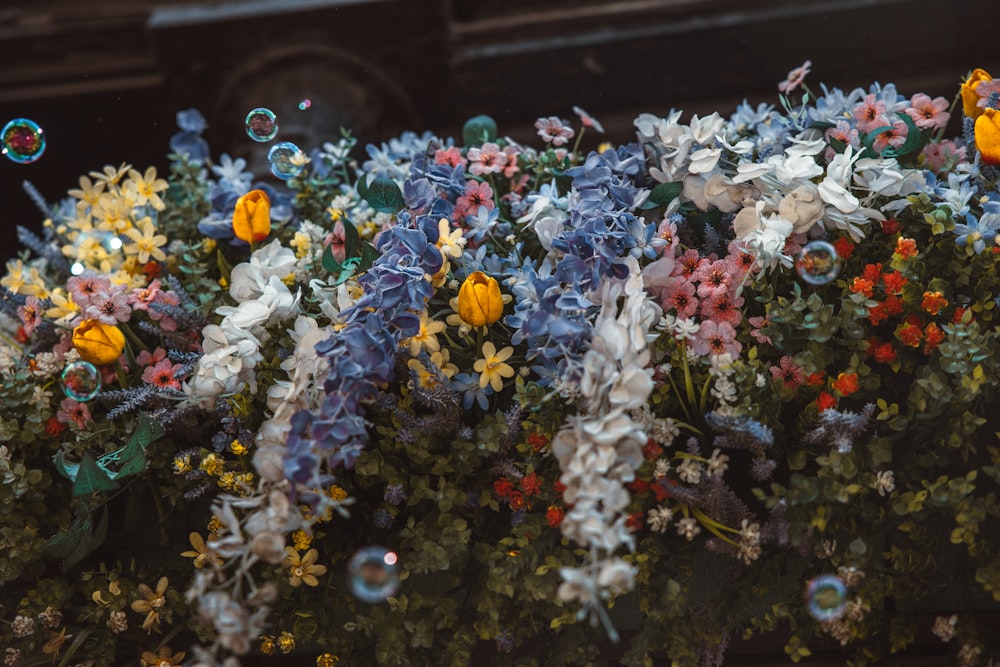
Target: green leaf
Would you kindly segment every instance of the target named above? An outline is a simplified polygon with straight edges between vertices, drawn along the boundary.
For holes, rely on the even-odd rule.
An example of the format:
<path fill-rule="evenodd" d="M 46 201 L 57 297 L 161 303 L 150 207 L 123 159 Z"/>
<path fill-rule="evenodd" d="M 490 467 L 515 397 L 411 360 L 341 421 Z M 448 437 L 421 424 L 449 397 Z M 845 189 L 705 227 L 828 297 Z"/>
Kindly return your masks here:
<path fill-rule="evenodd" d="M 361 177 L 357 183 L 356 188 L 358 194 L 362 199 L 366 199 L 368 190 L 368 175 L 366 174 Z"/>
<path fill-rule="evenodd" d="M 406 205 L 403 194 L 399 187 L 391 178 L 380 176 L 375 179 L 368 187 L 364 197 L 369 204 L 378 212 L 396 213 Z"/>
<path fill-rule="evenodd" d="M 889 147 L 881 154 L 885 157 L 895 157 L 898 161 L 903 162 L 915 158 L 917 154 L 921 151 L 929 136 L 929 132 L 924 132 L 918 128 L 912 118 L 907 114 L 898 114 L 908 128 L 908 133 L 905 142 L 897 148 Z"/>
<path fill-rule="evenodd" d="M 357 256 L 360 243 L 360 238 L 358 233 L 356 227 L 345 218 L 341 220 L 343 225 L 345 234 L 344 245 L 345 257 L 352 258 Z M 391 184 L 395 187 L 395 182 Z"/>
<path fill-rule="evenodd" d="M 498 128 L 495 120 L 491 117 L 487 115 L 478 115 L 466 121 L 463 127 L 463 141 L 466 146 L 477 146 L 483 143 L 493 141 L 498 137 Z"/>
<path fill-rule="evenodd" d="M 661 183 L 655 186 L 650 193 L 648 200 L 653 202 L 659 206 L 666 206 L 682 193 L 683 189 L 683 182 L 671 182 L 669 183 Z"/>
<path fill-rule="evenodd" d="M 98 492 L 117 489 L 118 485 L 108 476 L 107 472 L 98 465 L 91 453 L 87 450 L 81 460 L 73 487 L 73 496 L 80 496 Z"/>
<path fill-rule="evenodd" d="M 72 463 L 67 463 L 64 458 L 63 452 L 61 450 L 56 453 L 54 459 L 54 463 L 57 471 L 72 482 L 76 480 L 80 465 Z"/>
<path fill-rule="evenodd" d="M 146 458 L 144 448 L 137 439 L 133 436 L 122 451 L 120 459 L 121 464 L 117 472 L 111 475 L 112 479 L 117 479 L 141 473 L 144 469 L 146 464 Z"/>
<path fill-rule="evenodd" d="M 334 284 L 341 284 L 347 280 L 356 273 L 357 269 L 361 262 L 360 257 L 353 257 L 348 259 L 343 263 L 341 272 L 334 282 Z"/>
<path fill-rule="evenodd" d="M 225 257 L 221 250 L 218 250 L 216 254 L 216 260 L 221 279 L 224 280 L 226 285 L 228 285 L 231 279 L 232 266 Z"/>
<path fill-rule="evenodd" d="M 374 262 L 380 257 L 380 253 L 368 242 L 364 242 L 361 246 L 361 251 L 360 262 L 357 268 L 357 273 L 363 273 L 373 266 Z"/>
<path fill-rule="evenodd" d="M 43 554 L 47 557 L 54 559 L 63 559 L 70 555 L 78 546 L 93 533 L 93 519 L 90 513 L 84 516 L 75 517 L 67 529 L 49 538 L 43 545 Z"/>

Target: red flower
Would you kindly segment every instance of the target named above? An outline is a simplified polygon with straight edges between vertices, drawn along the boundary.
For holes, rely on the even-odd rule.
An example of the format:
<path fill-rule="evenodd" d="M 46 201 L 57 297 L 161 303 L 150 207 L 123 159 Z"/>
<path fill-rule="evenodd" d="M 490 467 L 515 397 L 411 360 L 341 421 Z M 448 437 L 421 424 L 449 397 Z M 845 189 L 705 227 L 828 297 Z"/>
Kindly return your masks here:
<path fill-rule="evenodd" d="M 558 481 L 554 482 L 554 490 L 557 495 L 561 496 L 567 488 L 565 485 Z"/>
<path fill-rule="evenodd" d="M 519 511 L 527 509 L 530 509 L 530 504 L 525 497 L 520 491 L 515 490 L 511 492 L 511 495 L 509 505 L 512 511 Z"/>
<path fill-rule="evenodd" d="M 832 384 L 832 388 L 843 396 L 848 396 L 857 391 L 859 387 L 858 382 L 858 375 L 854 373 L 840 373 L 837 378 Z"/>
<path fill-rule="evenodd" d="M 627 485 L 629 489 L 639 496 L 649 491 L 650 485 L 649 483 L 641 479 L 637 478 Z"/>
<path fill-rule="evenodd" d="M 779 366 L 773 366 L 769 369 L 773 379 L 782 381 L 784 388 L 789 389 L 793 391 L 803 384 L 805 380 L 805 375 L 801 368 L 795 364 L 792 357 L 785 355 L 779 360 Z"/>
<path fill-rule="evenodd" d="M 853 252 L 855 245 L 848 237 L 839 237 L 833 244 L 838 256 L 842 259 L 847 259 Z"/>
<path fill-rule="evenodd" d="M 548 507 L 546 514 L 546 521 L 550 527 L 555 528 L 559 526 L 564 518 L 565 512 L 562 508 L 553 505 Z"/>
<path fill-rule="evenodd" d="M 911 258 L 916 256 L 919 252 L 915 240 L 900 236 L 897 240 L 895 251 L 895 254 L 902 258 Z"/>
<path fill-rule="evenodd" d="M 873 326 L 877 326 L 888 318 L 888 312 L 885 304 L 880 303 L 868 309 L 868 319 Z"/>
<path fill-rule="evenodd" d="M 922 324 L 918 316 L 914 315 L 909 315 L 896 331 L 897 338 L 905 345 L 912 347 L 919 347 L 922 336 Z"/>
<path fill-rule="evenodd" d="M 818 371 L 808 375 L 806 379 L 806 384 L 809 386 L 818 386 L 823 384 L 825 380 L 825 373 L 822 371 Z"/>
<path fill-rule="evenodd" d="M 932 315 L 937 315 L 942 309 L 948 305 L 948 302 L 940 292 L 925 291 L 923 294 L 923 298 L 920 306 L 926 311 Z"/>
<path fill-rule="evenodd" d="M 904 302 L 898 296 L 890 295 L 885 299 L 884 304 L 889 315 L 898 315 L 902 313 L 904 308 Z"/>
<path fill-rule="evenodd" d="M 883 274 L 882 278 L 886 294 L 897 295 L 901 294 L 903 287 L 907 284 L 908 280 L 898 271 L 891 271 L 893 272 Z"/>
<path fill-rule="evenodd" d="M 870 355 L 877 361 L 883 363 L 892 363 L 896 358 L 897 353 L 893 345 L 889 342 L 882 343 L 878 338 L 872 338 L 865 353 Z"/>
<path fill-rule="evenodd" d="M 862 276 L 874 286 L 874 285 L 878 283 L 881 277 L 882 267 L 882 263 L 866 264 Z"/>
<path fill-rule="evenodd" d="M 645 460 L 649 461 L 653 461 L 660 457 L 664 451 L 662 446 L 660 446 L 654 439 L 649 438 L 642 449 Z"/>
<path fill-rule="evenodd" d="M 46 421 L 45 428 L 45 432 L 50 436 L 55 437 L 60 435 L 67 428 L 65 424 L 59 421 L 56 416 L 52 416 Z"/>
<path fill-rule="evenodd" d="M 892 235 L 896 233 L 900 230 L 900 225 L 898 221 L 894 218 L 890 218 L 886 220 L 881 222 L 881 226 L 882 232 L 888 235 Z"/>
<path fill-rule="evenodd" d="M 524 476 L 521 480 L 521 487 L 526 495 L 530 496 L 535 495 L 540 491 L 542 485 L 542 481 L 534 471 Z"/>
<path fill-rule="evenodd" d="M 666 499 L 673 497 L 673 489 L 677 486 L 677 482 L 664 477 L 656 480 L 656 481 L 651 487 L 654 493 L 657 502 L 661 502 Z"/>
<path fill-rule="evenodd" d="M 527 444 L 529 444 L 535 452 L 541 451 L 548 443 L 548 439 L 546 436 L 539 433 L 530 433 L 527 438 Z"/>
<path fill-rule="evenodd" d="M 821 391 L 816 400 L 817 407 L 819 412 L 822 412 L 828 409 L 835 407 L 837 402 L 837 399 L 829 393 L 825 391 Z"/>
<path fill-rule="evenodd" d="M 874 286 L 872 281 L 862 277 L 855 277 L 850 287 L 851 292 L 863 294 L 867 299 L 873 296 L 873 288 Z"/>
<path fill-rule="evenodd" d="M 945 338 L 945 334 L 936 323 L 932 322 L 926 326 L 924 331 L 925 339 L 925 345 L 923 350 L 925 354 L 931 354 Z"/>
<path fill-rule="evenodd" d="M 502 478 L 497 480 L 492 484 L 495 492 L 500 498 L 509 499 L 514 491 L 514 486 L 512 482 L 506 478 Z"/>
<path fill-rule="evenodd" d="M 626 522 L 626 527 L 632 532 L 637 532 L 642 529 L 644 522 L 644 512 L 637 512 L 630 514 Z"/>

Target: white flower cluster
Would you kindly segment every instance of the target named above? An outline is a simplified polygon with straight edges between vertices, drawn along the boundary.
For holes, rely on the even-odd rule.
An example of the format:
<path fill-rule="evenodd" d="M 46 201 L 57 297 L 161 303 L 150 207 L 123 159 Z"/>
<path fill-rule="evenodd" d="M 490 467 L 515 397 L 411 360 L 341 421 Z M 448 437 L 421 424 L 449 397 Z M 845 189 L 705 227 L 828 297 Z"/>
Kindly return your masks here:
<path fill-rule="evenodd" d="M 559 481 L 566 486 L 563 499 L 570 508 L 562 521 L 561 528 L 565 536 L 590 549 L 589 563 L 582 567 L 562 568 L 563 581 L 557 593 L 562 601 L 577 601 L 582 604 L 581 617 L 589 612 L 603 620 L 610 634 L 615 636 L 599 599 L 630 590 L 634 583 L 634 568 L 615 553 L 622 545 L 634 550 L 634 539 L 627 526 L 624 511 L 630 500 L 625 484 L 631 482 L 643 460 L 642 447 L 648 438 L 641 426 L 630 417 L 630 412 L 644 406 L 653 388 L 648 346 L 649 332 L 658 320 L 661 311 L 645 296 L 636 260 L 629 258 L 631 279 L 623 285 L 609 282 L 602 287 L 601 300 L 602 308 L 595 321 L 591 347 L 582 360 L 582 370 L 579 382 L 580 414 L 571 418 L 553 440 L 552 449 L 563 471 Z M 618 301 L 623 295 L 625 300 L 619 312 Z"/>

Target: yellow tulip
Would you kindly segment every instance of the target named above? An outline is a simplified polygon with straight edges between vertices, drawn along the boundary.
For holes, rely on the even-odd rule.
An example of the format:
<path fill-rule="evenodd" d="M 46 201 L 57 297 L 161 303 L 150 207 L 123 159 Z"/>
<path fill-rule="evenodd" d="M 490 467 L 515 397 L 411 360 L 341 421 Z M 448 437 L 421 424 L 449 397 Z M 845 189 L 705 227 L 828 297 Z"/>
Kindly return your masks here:
<path fill-rule="evenodd" d="M 477 271 L 467 277 L 460 288 L 458 296 L 458 314 L 465 323 L 473 327 L 477 327 L 493 324 L 501 317 L 504 304 L 498 283 L 495 279 L 481 272 Z"/>
<path fill-rule="evenodd" d="M 980 153 L 982 163 L 992 165 L 1000 165 L 1000 111 L 992 108 L 985 108 L 980 116 L 975 121 L 975 141 L 976 147 Z"/>
<path fill-rule="evenodd" d="M 85 320 L 73 329 L 72 342 L 83 360 L 90 362 L 96 365 L 106 365 L 115 362 L 123 352 L 125 345 L 125 337 L 117 326 L 103 324 L 99 320 Z"/>
<path fill-rule="evenodd" d="M 233 216 L 233 227 L 236 237 L 248 243 L 260 242 L 270 234 L 270 202 L 265 192 L 261 190 L 253 190 L 240 197 L 237 201 Z"/>
<path fill-rule="evenodd" d="M 984 82 L 988 82 L 992 80 L 991 75 L 982 69 L 978 68 L 973 70 L 969 77 L 961 86 L 961 94 L 964 112 L 967 117 L 977 118 L 983 113 L 982 108 L 976 105 L 980 98 L 976 91 L 980 83 Z"/>

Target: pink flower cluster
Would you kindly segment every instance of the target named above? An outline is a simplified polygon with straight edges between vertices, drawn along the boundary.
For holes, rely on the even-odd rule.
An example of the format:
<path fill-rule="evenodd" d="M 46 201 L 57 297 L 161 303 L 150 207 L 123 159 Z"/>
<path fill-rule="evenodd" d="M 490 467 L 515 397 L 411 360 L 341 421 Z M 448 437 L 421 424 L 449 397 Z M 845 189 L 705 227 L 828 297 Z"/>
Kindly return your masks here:
<path fill-rule="evenodd" d="M 67 288 L 73 301 L 80 309 L 80 315 L 69 325 L 74 326 L 84 320 L 97 320 L 106 325 L 114 325 L 130 321 L 135 310 L 146 311 L 150 319 L 159 323 L 160 327 L 166 331 L 177 331 L 177 322 L 152 306 L 156 304 L 176 306 L 180 303 L 177 295 L 171 291 L 162 291 L 160 280 L 154 279 L 146 287 L 130 289 L 121 284 L 112 284 L 109 278 L 90 272 L 85 272 L 81 275 L 71 277 L 67 283 Z"/>
<path fill-rule="evenodd" d="M 866 134 L 887 128 L 877 134 L 871 144 L 876 153 L 880 154 L 889 147 L 898 148 L 906 142 L 909 128 L 901 118 L 888 110 L 885 102 L 872 93 L 867 95 L 852 110 L 856 133 L 852 135 L 849 125 L 843 122 L 838 122 L 837 127 L 829 129 L 826 134 L 857 147 L 857 133 Z M 919 93 L 912 97 L 908 106 L 902 110 L 919 129 L 935 130 L 944 128 L 950 118 L 948 110 L 949 103 L 944 97 L 930 98 L 927 94 Z"/>

